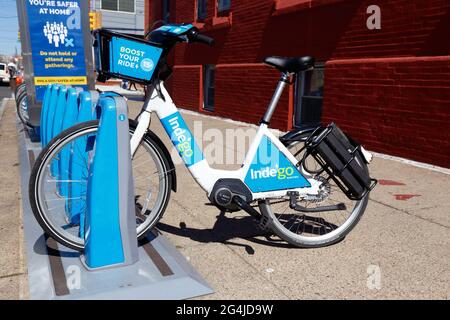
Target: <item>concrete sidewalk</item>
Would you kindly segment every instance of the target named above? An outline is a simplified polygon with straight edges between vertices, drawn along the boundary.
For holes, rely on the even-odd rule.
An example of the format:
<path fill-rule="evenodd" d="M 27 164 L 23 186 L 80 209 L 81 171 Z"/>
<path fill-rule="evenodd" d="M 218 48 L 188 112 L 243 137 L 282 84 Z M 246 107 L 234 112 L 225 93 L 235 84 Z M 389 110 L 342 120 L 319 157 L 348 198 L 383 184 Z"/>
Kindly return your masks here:
<path fill-rule="evenodd" d="M 293 248 L 280 241 L 269 241 L 256 229 L 252 220 L 247 214 L 240 212 L 222 215 L 215 207 L 205 205 L 207 199 L 203 190 L 195 183 L 184 165 L 177 163 L 178 193 L 173 193 L 167 211 L 158 227 L 169 240 L 182 252 L 213 287 L 216 293 L 201 299 L 312 299 L 405 298 L 422 299 L 429 298 L 448 299 L 450 294 L 450 217 L 450 197 L 446 194 L 450 188 L 450 175 L 376 157 L 370 167 L 373 176 L 380 180 L 380 184 L 372 193 L 368 209 L 360 222 L 344 241 L 329 247 L 318 249 L 301 249 Z M 2 186 L 0 213 L 0 299 L 26 297 L 26 287 L 21 245 L 22 241 L 18 168 L 17 132 L 15 126 L 15 113 L 11 101 L 6 107 L 0 126 L 0 145 L 2 156 L 0 171 Z M 202 139 L 201 132 L 212 128 L 223 132 L 227 129 L 248 129 L 247 125 L 184 112 L 184 118 L 194 133 L 201 133 L 195 138 Z M 151 127 L 162 139 L 168 148 L 172 150 L 171 144 L 159 122 L 154 118 Z M 236 164 L 215 167 L 237 168 L 244 154 L 224 145 L 221 141 L 214 141 L 235 155 Z M 379 270 L 381 277 L 380 289 L 370 288 L 371 275 Z M 140 109 L 140 103 L 130 101 L 130 117 L 135 116 Z M 202 130 L 193 130 L 201 126 Z"/>
<path fill-rule="evenodd" d="M 368 208 L 358 225 L 341 243 L 321 249 L 297 249 L 278 242 L 268 242 L 266 238 L 258 235 L 251 218 L 244 212 L 221 215 L 217 208 L 205 205 L 208 201 L 203 190 L 196 184 L 183 164 L 177 164 L 178 192 L 173 193 L 169 206 L 159 226 L 162 231 L 190 261 L 214 288 L 217 292 L 203 299 L 312 299 L 407 298 L 420 299 L 431 298 L 448 299 L 450 295 L 450 195 L 450 175 L 375 157 L 370 167 L 371 174 L 381 181 L 372 193 Z M 202 125 L 203 132 L 208 129 L 217 129 L 223 132 L 227 129 L 249 129 L 248 125 L 184 112 L 183 116 L 198 140 L 202 138 L 194 128 Z M 369 289 L 368 282 L 374 268 L 379 268 L 381 275 L 381 289 Z M 150 126 L 168 147 L 172 145 L 156 117 Z M 214 166 L 222 168 L 238 168 L 244 155 L 233 149 L 237 162 L 233 165 Z M 140 103 L 131 103 L 130 114 L 136 114 L 140 109 Z"/>
<path fill-rule="evenodd" d="M 4 99 L 0 104 L 0 147 L 1 152 L 0 169 L 0 280 L 0 299 L 21 299 L 27 297 L 27 281 L 26 264 L 24 252 L 24 242 L 22 220 L 22 196 L 20 190 L 19 155 L 18 146 L 18 134 L 16 124 L 16 113 L 13 99 Z"/>

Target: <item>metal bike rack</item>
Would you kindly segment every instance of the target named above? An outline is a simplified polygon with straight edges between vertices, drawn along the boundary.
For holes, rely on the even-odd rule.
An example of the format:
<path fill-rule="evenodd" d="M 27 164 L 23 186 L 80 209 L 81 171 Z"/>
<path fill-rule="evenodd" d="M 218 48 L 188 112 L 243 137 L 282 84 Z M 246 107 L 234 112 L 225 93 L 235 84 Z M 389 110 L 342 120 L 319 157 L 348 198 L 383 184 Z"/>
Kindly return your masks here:
<path fill-rule="evenodd" d="M 89 168 L 89 183 L 86 191 L 88 207 L 86 219 L 87 226 L 80 227 L 89 231 L 85 233 L 86 247 L 84 255 L 60 245 L 52 239 L 45 236 L 32 214 L 27 194 L 27 189 L 30 170 L 36 155 L 40 150 L 39 144 L 31 142 L 23 133 L 20 137 L 20 150 L 24 221 L 24 232 L 26 240 L 30 294 L 30 299 L 183 299 L 213 293 L 212 289 L 178 251 L 156 230 L 138 243 L 136 239 L 135 220 L 135 211 L 126 101 L 122 97 L 111 94 L 96 94 L 96 92 L 79 92 L 76 122 L 96 119 L 96 96 L 99 96 L 98 106 L 101 110 L 100 126 L 95 141 L 95 153 L 90 152 L 86 155 L 91 162 Z M 76 210 L 68 200 L 67 207 L 70 215 L 76 216 Z M 69 178 L 73 179 L 77 173 L 71 166 L 69 156 Z M 51 101 L 56 90 L 52 90 L 49 97 Z M 74 115 L 66 114 L 68 118 L 74 119 Z M 78 214 L 81 223 L 85 219 Z M 77 191 L 67 189 L 69 194 Z"/>

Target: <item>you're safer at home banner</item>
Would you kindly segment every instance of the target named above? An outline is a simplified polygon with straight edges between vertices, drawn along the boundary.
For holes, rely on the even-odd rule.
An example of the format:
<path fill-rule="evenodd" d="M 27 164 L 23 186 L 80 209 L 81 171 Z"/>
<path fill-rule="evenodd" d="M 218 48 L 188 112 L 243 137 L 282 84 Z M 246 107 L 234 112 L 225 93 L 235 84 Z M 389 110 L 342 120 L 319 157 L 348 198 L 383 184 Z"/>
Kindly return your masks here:
<path fill-rule="evenodd" d="M 36 100 L 41 101 L 44 94 L 46 85 L 52 83 L 56 83 L 87 88 L 87 75 L 81 18 L 81 2 L 86 0 L 67 1 L 45 0 L 25 0 L 26 2 L 29 26 L 31 48 L 34 73 L 34 83 L 36 87 Z"/>

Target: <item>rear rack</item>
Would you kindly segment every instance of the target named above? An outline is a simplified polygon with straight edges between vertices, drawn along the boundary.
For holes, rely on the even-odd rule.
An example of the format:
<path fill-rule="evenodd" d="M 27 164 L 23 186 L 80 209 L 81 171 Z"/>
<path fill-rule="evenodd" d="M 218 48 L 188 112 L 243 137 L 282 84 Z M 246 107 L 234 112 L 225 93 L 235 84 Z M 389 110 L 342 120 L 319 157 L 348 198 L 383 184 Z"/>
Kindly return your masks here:
<path fill-rule="evenodd" d="M 332 179 L 346 195 L 350 200 L 360 200 L 366 196 L 377 184 L 377 180 L 370 177 L 366 166 L 366 162 L 361 150 L 361 146 L 347 136 L 333 123 L 326 127 L 318 127 L 311 135 L 305 143 L 306 153 L 302 160 L 303 163 L 309 154 L 318 162 L 322 169 L 319 174 L 324 171 L 329 175 L 327 180 Z M 306 170 L 307 168 L 303 165 Z"/>

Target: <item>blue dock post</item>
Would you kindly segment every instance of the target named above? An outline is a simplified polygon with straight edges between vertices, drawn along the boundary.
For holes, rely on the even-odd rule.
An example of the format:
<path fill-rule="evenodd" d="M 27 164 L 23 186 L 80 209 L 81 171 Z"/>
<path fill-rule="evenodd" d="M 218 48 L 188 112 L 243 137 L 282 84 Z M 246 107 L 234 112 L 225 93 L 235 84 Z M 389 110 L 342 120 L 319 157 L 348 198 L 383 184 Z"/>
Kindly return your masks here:
<path fill-rule="evenodd" d="M 99 104 L 101 111 L 100 123 L 95 143 L 95 150 L 89 168 L 89 180 L 87 189 L 87 205 L 85 233 L 85 262 L 88 268 L 97 268 L 130 265 L 138 261 L 138 249 L 137 244 L 134 191 L 132 175 L 128 117 L 127 116 L 127 107 L 125 99 L 121 97 L 108 97 L 100 99 Z"/>
<path fill-rule="evenodd" d="M 86 205 L 87 182 L 88 172 L 88 167 L 81 164 L 87 164 L 89 159 L 89 153 L 93 148 L 94 141 L 90 141 L 88 146 L 88 137 L 80 137 L 74 141 L 70 155 L 69 164 L 70 181 L 80 181 L 77 183 L 73 183 L 69 184 L 68 210 L 69 214 L 69 220 L 73 223 L 79 222 L 80 226 L 80 237 L 84 238 L 84 224 Z M 78 102 L 78 115 L 76 121 L 77 125 L 79 123 L 95 120 L 95 107 L 98 101 L 99 93 L 95 91 L 85 91 L 79 93 Z"/>
<path fill-rule="evenodd" d="M 52 133 L 51 137 L 52 139 L 56 136 L 61 132 L 64 115 L 66 109 L 67 97 L 67 92 L 68 88 L 65 86 L 60 86 L 58 93 L 57 104 L 54 112 L 54 116 L 52 124 Z"/>
<path fill-rule="evenodd" d="M 45 132 L 43 132 L 43 134 L 45 138 L 45 144 L 43 145 L 47 145 L 52 138 L 52 130 L 53 126 L 52 126 L 54 118 L 56 106 L 57 106 L 58 94 L 60 86 L 59 84 L 55 84 L 53 85 L 52 85 L 50 97 L 49 99 L 47 112 L 45 116 Z"/>
<path fill-rule="evenodd" d="M 65 147 L 60 151 L 60 155 L 58 163 L 59 177 L 59 181 L 57 185 L 59 195 L 66 197 L 68 197 L 68 188 L 70 179 L 69 172 L 69 167 L 71 147 L 70 145 Z M 67 98 L 65 106 L 65 109 L 60 130 L 61 132 L 67 129 L 75 124 L 77 119 L 78 113 L 78 96 L 77 89 L 73 88 L 68 88 L 66 93 Z M 68 199 L 66 202 L 66 213 L 69 213 L 68 208 Z"/>
<path fill-rule="evenodd" d="M 51 84 L 47 86 L 44 96 L 41 110 L 40 121 L 40 128 L 39 133 L 40 131 L 41 148 L 45 147 L 46 144 L 45 139 L 46 121 L 47 115 L 49 111 L 50 98 L 52 93 L 53 87 L 52 83 Z"/>
<path fill-rule="evenodd" d="M 54 109 L 53 121 L 48 125 L 52 127 L 51 131 L 51 135 L 49 141 L 59 134 L 61 131 L 62 123 L 66 106 L 67 92 L 67 88 L 64 86 L 60 86 L 57 99 L 56 106 Z M 53 177 L 60 179 L 58 176 L 59 171 L 58 168 L 59 163 L 55 160 L 52 160 L 51 167 L 51 173 Z"/>

